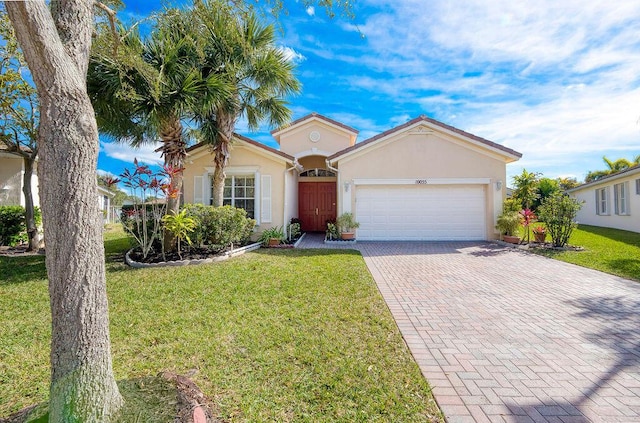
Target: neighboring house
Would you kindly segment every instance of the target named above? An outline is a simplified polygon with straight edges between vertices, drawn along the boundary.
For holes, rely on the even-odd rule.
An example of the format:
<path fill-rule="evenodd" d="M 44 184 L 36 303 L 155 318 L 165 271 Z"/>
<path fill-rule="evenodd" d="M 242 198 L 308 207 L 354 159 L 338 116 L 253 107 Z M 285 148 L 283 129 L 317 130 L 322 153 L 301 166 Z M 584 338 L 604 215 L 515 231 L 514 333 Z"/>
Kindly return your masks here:
<path fill-rule="evenodd" d="M 314 113 L 295 121 L 284 128 L 271 132 L 281 148 L 277 150 L 236 134 L 227 170 L 224 203 L 245 208 L 250 216 L 256 219 L 260 230 L 275 226 L 285 226 L 293 216 L 301 219 L 303 231 L 325 231 L 326 222 L 345 212 L 352 212 L 360 225 L 356 236 L 361 240 L 475 240 L 496 239 L 495 220 L 501 209 L 506 190 L 506 164 L 517 160 L 522 156 L 518 152 L 423 116 L 417 118 L 362 142 L 356 143 L 358 131 L 332 119 Z M 208 146 L 199 143 L 189 148 L 184 178 L 184 202 L 211 204 L 211 180 L 214 170 L 213 157 Z"/>
<path fill-rule="evenodd" d="M 567 191 L 571 196 L 584 203 L 577 216 L 577 221 L 582 224 L 621 229 L 640 233 L 640 164 L 625 170 L 576 187 Z"/>
<path fill-rule="evenodd" d="M 25 206 L 25 197 L 22 189 L 23 185 L 24 165 L 23 159 L 20 155 L 13 153 L 7 151 L 7 147 L 0 141 L 0 206 L 17 205 Z M 39 207 L 38 186 L 38 179 L 36 174 L 37 162 L 34 166 L 34 173 L 32 177 L 32 189 L 34 205 Z"/>
<path fill-rule="evenodd" d="M 25 198 L 22 189 L 23 185 L 24 165 L 23 158 L 15 153 L 8 152 L 4 144 L 0 143 L 0 206 L 16 205 L 25 206 Z M 116 195 L 102 187 L 98 186 L 98 194 L 97 200 L 100 211 L 105 215 L 105 222 L 109 222 L 110 201 Z M 34 206 L 39 207 L 40 205 L 39 198 L 37 170 L 37 159 L 32 177 L 32 191 Z"/>

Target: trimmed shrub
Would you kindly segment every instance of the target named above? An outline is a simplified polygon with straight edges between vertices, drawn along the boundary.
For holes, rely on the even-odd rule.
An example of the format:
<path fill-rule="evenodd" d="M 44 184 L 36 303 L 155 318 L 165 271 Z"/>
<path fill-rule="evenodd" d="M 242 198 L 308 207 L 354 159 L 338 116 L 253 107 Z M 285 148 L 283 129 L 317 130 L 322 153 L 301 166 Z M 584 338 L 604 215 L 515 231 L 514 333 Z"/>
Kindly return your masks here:
<path fill-rule="evenodd" d="M 0 206 L 0 245 L 5 245 L 14 246 L 26 240 L 25 209 L 21 206 Z"/>
<path fill-rule="evenodd" d="M 538 211 L 538 215 L 539 221 L 544 222 L 548 233 L 550 234 L 554 247 L 563 247 L 568 241 L 573 231 L 577 226 L 575 219 L 582 205 L 579 201 L 575 199 L 558 192 L 556 192 L 544 200 Z"/>
<path fill-rule="evenodd" d="M 222 246 L 226 247 L 231 245 L 244 243 L 249 240 L 256 223 L 255 220 L 246 217 L 246 211 L 243 209 L 227 206 L 216 207 L 199 204 L 186 204 L 183 209 L 187 211 L 187 216 L 194 218 L 197 222 L 197 226 L 191 237 L 193 242 L 199 245 Z"/>

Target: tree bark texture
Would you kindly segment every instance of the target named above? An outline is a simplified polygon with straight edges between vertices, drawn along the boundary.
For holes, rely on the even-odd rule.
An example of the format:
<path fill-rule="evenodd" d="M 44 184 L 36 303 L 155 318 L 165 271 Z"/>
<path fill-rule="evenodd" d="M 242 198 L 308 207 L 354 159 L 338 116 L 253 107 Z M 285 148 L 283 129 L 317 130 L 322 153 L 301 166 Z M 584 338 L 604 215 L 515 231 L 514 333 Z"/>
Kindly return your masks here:
<path fill-rule="evenodd" d="M 213 178 L 213 205 L 217 207 L 223 205 L 224 193 L 224 184 L 226 177 L 225 169 L 228 163 L 230 155 L 230 146 L 234 130 L 237 117 L 231 113 L 220 110 L 216 114 L 216 121 L 218 132 L 213 147 L 215 167 Z"/>
<path fill-rule="evenodd" d="M 28 239 L 28 247 L 27 251 L 37 251 L 39 246 L 38 247 L 37 226 L 35 220 L 34 205 L 32 189 L 32 178 L 35 158 L 31 157 L 23 156 L 24 169 L 23 182 L 23 193 L 25 197 L 25 216 Z"/>
<path fill-rule="evenodd" d="M 170 182 L 170 192 L 167 196 L 167 214 L 178 214 L 180 206 L 180 197 L 182 193 L 184 161 L 186 157 L 186 143 L 183 136 L 183 128 L 180 120 L 176 117 L 170 117 L 160 131 L 160 136 L 163 143 L 159 150 L 161 151 L 165 161 L 165 167 L 172 170 L 172 176 Z M 164 249 L 167 251 L 173 251 L 176 247 L 176 238 L 170 231 L 165 230 L 163 236 Z"/>
<path fill-rule="evenodd" d="M 112 372 L 101 216 L 97 202 L 96 172 L 98 148 L 98 134 L 93 110 L 86 91 L 86 76 L 93 24 L 93 1 L 79 0 L 52 1 L 52 14 L 43 0 L 34 0 L 25 2 L 4 2 L 35 82 L 40 100 L 40 125 L 38 143 L 40 154 L 38 170 L 45 239 L 47 243 L 46 258 L 52 319 L 50 417 L 51 422 L 96 422 L 109 421 L 123 404 Z"/>

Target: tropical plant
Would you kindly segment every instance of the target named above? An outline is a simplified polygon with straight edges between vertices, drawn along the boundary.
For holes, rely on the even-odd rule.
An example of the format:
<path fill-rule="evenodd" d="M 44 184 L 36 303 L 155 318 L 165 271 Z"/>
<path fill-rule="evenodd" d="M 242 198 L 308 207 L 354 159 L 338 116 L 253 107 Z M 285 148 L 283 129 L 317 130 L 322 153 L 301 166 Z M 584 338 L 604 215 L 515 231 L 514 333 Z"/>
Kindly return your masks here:
<path fill-rule="evenodd" d="M 531 224 L 535 222 L 537 218 L 535 214 L 529 209 L 524 209 L 519 212 L 521 219 L 521 224 L 524 228 L 525 237 L 527 244 L 530 240 L 529 229 Z"/>
<path fill-rule="evenodd" d="M 523 169 L 521 174 L 513 176 L 514 189 L 512 197 L 520 203 L 520 209 L 532 209 L 535 201 L 538 196 L 539 173 L 529 172 L 525 169 Z"/>
<path fill-rule="evenodd" d="M 207 78 L 214 77 L 225 83 L 231 92 L 212 107 L 201 107 L 196 117 L 200 138 L 211 147 L 214 157 L 215 169 L 213 177 L 213 205 L 222 206 L 226 166 L 230 156 L 230 148 L 237 120 L 243 116 L 250 130 L 258 129 L 260 122 L 267 120 L 270 126 L 280 126 L 290 121 L 291 113 L 285 98 L 300 91 L 300 84 L 293 74 L 294 66 L 282 49 L 276 46 L 274 25 L 263 25 L 254 10 L 250 10 L 245 13 L 239 13 L 228 6 L 227 2 L 211 1 L 197 1 L 194 7 L 192 20 L 199 23 L 194 28 L 201 28 L 200 39 L 203 43 L 202 75 Z"/>
<path fill-rule="evenodd" d="M 38 153 L 37 136 L 39 121 L 38 97 L 35 87 L 22 76 L 29 73 L 23 55 L 19 48 L 14 32 L 4 8 L 0 7 L 0 63 L 0 143 L 4 143 L 8 151 L 21 157 L 23 161 L 23 177 L 22 186 L 25 202 L 26 233 L 28 240 L 28 252 L 38 249 L 38 226 L 36 220 L 32 188 L 32 178 Z"/>
<path fill-rule="evenodd" d="M 577 226 L 575 219 L 582 204 L 577 200 L 558 192 L 545 200 L 539 209 L 538 215 L 540 221 L 545 223 L 546 229 L 550 235 L 554 246 L 559 247 L 563 247 L 568 241 L 573 231 Z"/>
<path fill-rule="evenodd" d="M 496 229 L 499 230 L 501 234 L 509 236 L 516 236 L 522 223 L 522 217 L 519 212 L 515 211 L 505 211 L 500 215 L 498 217 L 496 223 Z"/>
<path fill-rule="evenodd" d="M 637 155 L 632 161 L 622 158 L 613 161 L 609 159 L 605 156 L 603 156 L 603 160 L 607 166 L 607 169 L 603 170 L 594 171 L 590 171 L 585 178 L 585 182 L 591 182 L 600 179 L 604 177 L 621 171 L 633 166 L 640 164 L 640 155 Z"/>
<path fill-rule="evenodd" d="M 539 179 L 537 189 L 537 196 L 535 200 L 533 205 L 533 209 L 536 210 L 541 205 L 543 201 L 554 193 L 560 191 L 560 186 L 558 180 L 544 177 Z"/>
<path fill-rule="evenodd" d="M 141 251 L 144 258 L 152 251 L 157 240 L 161 240 L 162 232 L 162 218 L 165 213 L 166 206 L 164 202 L 158 201 L 148 202 L 149 198 L 163 196 L 171 188 L 166 172 L 154 172 L 146 165 L 139 164 L 136 158 L 134 162 L 135 169 L 132 173 L 127 167 L 120 176 L 125 187 L 129 188 L 135 199 L 132 206 L 122 208 L 121 222 L 124 229 L 136 242 Z"/>
<path fill-rule="evenodd" d="M 559 189 L 562 191 L 566 191 L 573 188 L 574 188 L 581 184 L 578 182 L 576 178 L 570 177 L 560 177 L 555 180 L 558 182 Z"/>
<path fill-rule="evenodd" d="M 329 221 L 328 223 L 327 221 L 326 238 L 328 240 L 335 240 L 340 239 L 340 232 L 335 222 L 333 222 Z"/>
<path fill-rule="evenodd" d="M 360 224 L 354 218 L 353 214 L 349 212 L 345 212 L 336 219 L 336 225 L 341 233 L 347 232 L 351 232 L 355 229 L 359 228 Z"/>
<path fill-rule="evenodd" d="M 285 235 L 282 227 L 273 227 L 267 229 L 263 231 L 259 239 L 264 245 L 268 245 L 271 239 L 277 239 L 280 243 L 285 239 Z"/>
<path fill-rule="evenodd" d="M 295 240 L 296 239 L 300 237 L 301 233 L 301 224 L 296 222 L 297 223 L 291 223 L 289 224 L 288 237 L 289 241 Z"/>
<path fill-rule="evenodd" d="M 192 244 L 189 234 L 195 230 L 197 223 L 195 219 L 187 216 L 187 210 L 183 210 L 177 214 L 167 214 L 163 216 L 162 221 L 166 229 L 172 233 L 177 238 L 177 251 L 178 255 L 182 260 L 181 249 L 181 241 L 185 241 L 190 245 Z"/>
<path fill-rule="evenodd" d="M 193 33 L 194 28 L 186 13 L 175 10 L 170 10 L 157 16 L 151 34 L 146 38 L 142 38 L 136 28 L 128 29 L 120 28 L 117 35 L 118 48 L 115 57 L 111 49 L 93 49 L 88 75 L 88 88 L 101 132 L 120 142 L 127 142 L 134 146 L 156 141 L 159 137 L 163 145 L 156 151 L 161 151 L 166 166 L 176 171 L 171 180 L 171 192 L 180 193 L 182 188 L 182 172 L 187 150 L 182 121 L 193 116 L 194 109 L 199 108 L 199 112 L 212 112 L 230 93 L 218 75 L 213 72 L 203 75 L 201 68 L 202 52 Z M 168 201 L 167 212 L 177 213 L 179 208 L 179 196 L 173 196 Z M 165 236 L 165 247 L 171 248 L 173 243 L 170 236 Z M 108 37 L 113 35 L 106 33 L 102 37 Z"/>

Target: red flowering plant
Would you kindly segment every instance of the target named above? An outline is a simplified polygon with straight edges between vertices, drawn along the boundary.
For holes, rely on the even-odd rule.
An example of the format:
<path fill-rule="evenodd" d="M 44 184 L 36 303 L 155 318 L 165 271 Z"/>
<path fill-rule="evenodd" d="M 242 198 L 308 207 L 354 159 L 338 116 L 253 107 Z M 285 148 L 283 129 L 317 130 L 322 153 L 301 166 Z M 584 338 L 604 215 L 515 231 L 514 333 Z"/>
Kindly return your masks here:
<path fill-rule="evenodd" d="M 529 209 L 524 209 L 519 212 L 522 218 L 522 224 L 524 228 L 524 232 L 526 237 L 526 242 L 529 243 L 530 241 L 530 233 L 529 228 L 531 224 L 537 221 L 536 215 Z"/>
<path fill-rule="evenodd" d="M 162 199 L 167 196 L 173 194 L 171 188 L 171 181 L 173 173 L 167 172 L 166 168 L 158 172 L 152 171 L 149 166 L 141 164 L 134 158 L 135 171 L 131 172 L 127 167 L 120 176 L 123 185 L 129 189 L 134 200 L 131 206 L 122 208 L 121 222 L 126 232 L 133 237 L 140 248 L 145 259 L 158 243 L 162 247 L 161 239 L 162 235 L 162 218 L 165 214 L 166 204 Z"/>

